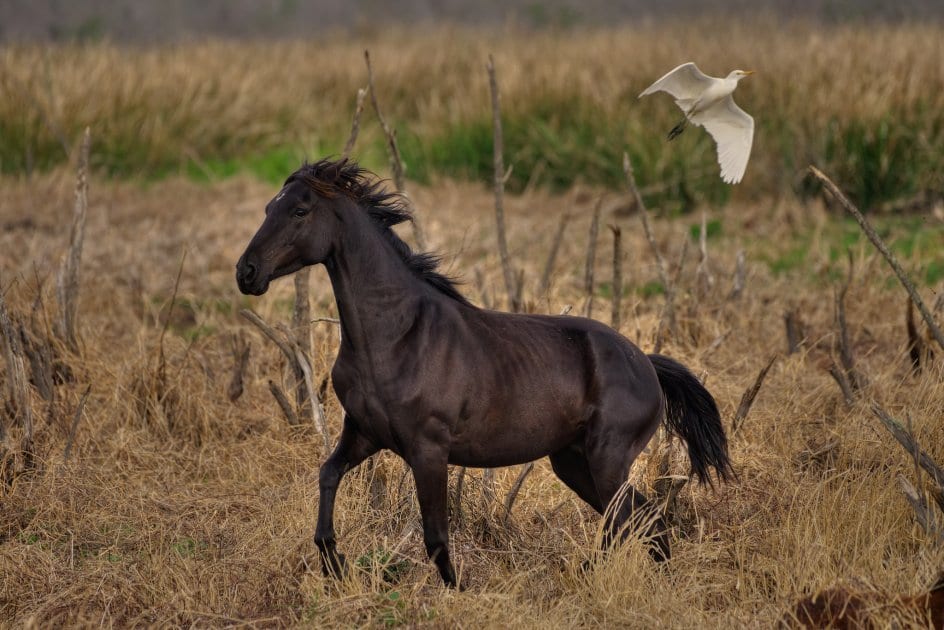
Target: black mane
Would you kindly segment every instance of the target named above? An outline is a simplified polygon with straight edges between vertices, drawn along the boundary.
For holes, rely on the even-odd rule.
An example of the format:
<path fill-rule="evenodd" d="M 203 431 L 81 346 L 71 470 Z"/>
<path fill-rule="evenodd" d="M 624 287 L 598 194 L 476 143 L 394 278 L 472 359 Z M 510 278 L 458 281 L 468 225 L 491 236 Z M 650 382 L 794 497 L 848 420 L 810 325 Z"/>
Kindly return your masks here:
<path fill-rule="evenodd" d="M 369 216 L 400 257 L 414 273 L 445 295 L 460 302 L 468 304 L 467 300 L 457 289 L 455 280 L 437 271 L 441 257 L 427 252 L 414 252 L 391 228 L 396 225 L 413 219 L 407 199 L 399 193 L 387 191 L 373 173 L 346 158 L 338 160 L 322 159 L 313 163 L 306 162 L 286 180 L 286 184 L 294 180 L 303 181 L 319 195 L 330 198 L 340 194 L 346 195 L 367 211 Z"/>

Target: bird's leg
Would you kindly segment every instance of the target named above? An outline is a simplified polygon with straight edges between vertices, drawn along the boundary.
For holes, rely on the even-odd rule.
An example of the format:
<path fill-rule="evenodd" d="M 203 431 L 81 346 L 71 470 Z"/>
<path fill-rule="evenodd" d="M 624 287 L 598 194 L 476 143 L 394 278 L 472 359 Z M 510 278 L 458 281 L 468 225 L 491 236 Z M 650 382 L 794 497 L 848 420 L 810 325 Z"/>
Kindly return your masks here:
<path fill-rule="evenodd" d="M 687 118 L 683 118 L 681 122 L 671 129 L 668 135 L 669 141 L 673 140 L 683 132 L 686 127 L 688 122 Z"/>

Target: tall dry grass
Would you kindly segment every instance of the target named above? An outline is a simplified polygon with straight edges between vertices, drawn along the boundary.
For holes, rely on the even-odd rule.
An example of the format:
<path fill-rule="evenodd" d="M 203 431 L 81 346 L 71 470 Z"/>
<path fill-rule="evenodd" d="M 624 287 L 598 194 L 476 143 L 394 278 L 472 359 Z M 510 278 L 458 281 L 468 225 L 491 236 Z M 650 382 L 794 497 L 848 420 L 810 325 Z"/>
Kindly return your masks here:
<path fill-rule="evenodd" d="M 866 207 L 943 189 L 944 39 L 939 26 L 917 24 L 824 26 L 759 19 L 751 22 L 704 19 L 686 22 L 645 23 L 616 29 L 533 32 L 511 29 L 499 32 L 462 29 L 388 30 L 294 42 L 213 41 L 173 47 L 131 48 L 105 44 L 65 45 L 48 48 L 13 46 L 0 49 L 0 170 L 10 173 L 62 163 L 78 132 L 88 124 L 96 131 L 98 167 L 109 173 L 152 176 L 179 170 L 210 178 L 246 168 L 274 180 L 302 156 L 333 152 L 343 144 L 356 91 L 367 83 L 362 50 L 372 49 L 379 93 L 400 135 L 410 177 L 426 181 L 443 174 L 488 179 L 491 141 L 485 59 L 494 51 L 503 94 L 508 160 L 515 165 L 510 184 L 520 190 L 530 184 L 566 187 L 580 181 L 618 187 L 621 181 L 619 157 L 628 146 L 643 185 L 667 186 L 672 194 L 659 200 L 672 205 L 727 200 L 731 189 L 717 182 L 713 144 L 697 131 L 670 145 L 663 137 L 679 116 L 668 98 L 635 99 L 643 87 L 680 62 L 694 59 L 708 73 L 723 75 L 736 66 L 759 71 L 739 89 L 738 99 L 757 119 L 757 135 L 747 180 L 738 190 L 762 196 L 772 191 L 806 190 L 799 173 L 812 161 L 827 169 Z M 374 167 L 383 164 L 382 140 L 376 131 L 366 131 L 359 156 Z"/>
<path fill-rule="evenodd" d="M 376 469 L 387 488 L 380 511 L 369 508 L 370 481 L 365 469 L 349 474 L 341 488 L 337 511 L 339 546 L 361 570 L 340 585 L 321 578 L 311 537 L 316 513 L 320 435 L 285 424 L 265 385 L 284 374 L 280 353 L 235 313 L 249 305 L 271 322 L 290 321 L 292 282 L 277 282 L 262 299 L 238 296 L 232 265 L 258 224 L 272 187 L 242 177 L 205 187 L 178 178 L 150 188 L 92 178 L 79 312 L 80 355 L 62 354 L 74 377 L 58 386 L 59 400 L 51 410 L 34 394 L 38 467 L 0 488 L 0 626 L 239 625 L 533 627 L 692 627 L 771 626 L 798 596 L 835 583 L 866 582 L 891 593 L 921 591 L 941 567 L 944 551 L 917 526 L 896 482 L 899 473 L 916 481 L 912 464 L 861 403 L 847 409 L 826 370 L 835 339 L 832 291 L 846 264 L 832 255 L 842 232 L 820 204 L 735 204 L 709 213 L 722 229 L 708 241 L 709 267 L 717 283 L 706 296 L 697 297 L 693 253 L 678 274 L 678 330 L 664 349 L 706 378 L 728 424 L 742 393 L 771 355 L 785 351 L 782 314 L 796 307 L 807 329 L 804 349 L 775 363 L 742 429 L 730 439 L 739 480 L 713 491 L 687 486 L 679 499 L 672 563 L 659 569 L 636 541 L 602 559 L 594 556 L 599 520 L 540 463 L 528 478 L 506 527 L 500 508 L 483 503 L 480 472 L 469 472 L 450 534 L 467 592 L 445 591 L 424 556 L 410 480 L 399 461 L 387 455 Z M 921 445 L 944 462 L 940 415 L 944 400 L 940 360 L 920 375 L 911 375 L 905 345 L 903 292 L 888 280 L 884 263 L 861 241 L 852 245 L 857 270 L 846 304 L 855 353 L 870 382 L 867 393 L 900 418 L 910 418 Z M 540 191 L 506 198 L 511 255 L 525 271 L 527 308 L 547 313 L 582 303 L 585 241 L 595 194 L 583 188 L 558 197 Z M 0 258 L 7 301 L 18 317 L 29 317 L 41 282 L 65 248 L 73 178 L 58 173 L 29 181 L 5 179 L 0 196 Z M 501 301 L 501 269 L 494 243 L 491 196 L 480 186 L 446 181 L 411 191 L 431 244 L 447 254 L 445 267 L 468 280 L 464 290 L 477 301 Z M 622 332 L 649 350 L 657 327 L 663 300 L 649 288 L 658 276 L 635 216 L 622 216 L 623 199 L 608 198 L 603 220 L 621 225 L 627 259 Z M 232 404 L 226 394 L 233 362 L 229 336 L 240 330 L 252 343 L 244 396 Z M 574 213 L 547 295 L 534 291 L 560 214 Z M 322 322 L 313 329 L 315 381 L 327 376 L 337 344 L 337 331 Z M 655 221 L 657 238 L 670 263 L 678 260 L 691 226 L 678 219 Z M 596 313 L 609 313 L 610 243 L 603 235 L 598 252 Z M 93 386 L 68 464 L 62 458 L 72 413 L 87 383 Z M 319 270 L 313 278 L 314 315 L 335 314 L 327 277 Z M 727 300 L 736 251 L 746 249 L 747 283 L 739 301 Z M 788 255 L 802 241 L 806 256 L 792 269 L 775 273 L 765 261 Z M 167 379 L 159 395 L 152 389 L 163 323 Z M 934 258 L 936 242 L 913 248 L 905 262 L 914 271 Z M 658 472 L 647 454 L 633 468 L 634 481 L 646 489 Z M 331 394 L 326 407 L 333 438 L 340 432 L 341 410 Z M 496 474 L 501 498 L 518 472 L 511 468 Z M 183 250 L 187 252 L 174 309 L 168 308 Z M 669 472 L 685 474 L 688 462 L 676 451 Z M 885 233 L 896 242 L 911 235 L 889 222 Z M 588 575 L 579 569 L 588 557 L 598 561 Z M 48 279 L 41 293 L 52 310 Z"/>

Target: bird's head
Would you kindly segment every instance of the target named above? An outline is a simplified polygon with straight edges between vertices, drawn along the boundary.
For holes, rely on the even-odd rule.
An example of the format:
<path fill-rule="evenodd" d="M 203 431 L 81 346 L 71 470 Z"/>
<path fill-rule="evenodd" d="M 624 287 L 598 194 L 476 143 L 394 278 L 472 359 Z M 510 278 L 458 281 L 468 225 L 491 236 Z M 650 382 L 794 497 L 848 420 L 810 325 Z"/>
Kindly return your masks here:
<path fill-rule="evenodd" d="M 737 81 L 741 80 L 749 75 L 754 74 L 753 70 L 746 70 L 734 70 L 728 75 L 727 79 L 733 79 Z"/>

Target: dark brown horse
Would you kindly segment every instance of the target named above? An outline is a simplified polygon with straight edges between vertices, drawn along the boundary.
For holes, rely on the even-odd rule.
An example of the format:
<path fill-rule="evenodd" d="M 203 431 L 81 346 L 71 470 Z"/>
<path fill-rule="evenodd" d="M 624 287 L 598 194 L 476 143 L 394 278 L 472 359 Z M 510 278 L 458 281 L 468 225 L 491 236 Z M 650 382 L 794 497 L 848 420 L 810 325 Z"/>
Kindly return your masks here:
<path fill-rule="evenodd" d="M 437 273 L 435 256 L 413 252 L 390 228 L 411 218 L 402 197 L 385 191 L 367 172 L 352 162 L 323 160 L 297 169 L 266 207 L 264 221 L 237 264 L 237 281 L 242 293 L 263 295 L 272 280 L 308 265 L 324 264 L 330 277 L 340 317 L 341 345 L 332 373 L 333 385 L 346 414 L 337 447 L 321 467 L 319 516 L 315 536 L 325 574 L 339 574 L 344 557 L 337 553 L 333 517 L 336 490 L 344 474 L 381 449 L 389 449 L 404 459 L 412 470 L 422 515 L 425 547 L 447 585 L 457 585 L 448 547 L 447 466 L 496 467 L 514 465 L 549 456 L 555 474 L 595 510 L 606 515 L 605 539 L 620 535 L 633 512 L 650 505 L 637 491 L 620 492 L 633 462 L 664 419 L 668 429 L 686 441 L 694 474 L 705 483 L 712 467 L 723 480 L 731 473 L 726 440 L 715 401 L 686 367 L 664 356 L 647 355 L 613 329 L 591 319 L 503 313 L 481 309 L 468 302 L 449 279 Z M 659 560 L 670 555 L 664 523 L 653 515 L 647 530 L 653 541 L 652 554 Z"/>

